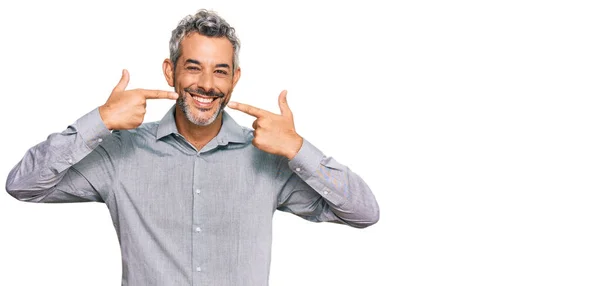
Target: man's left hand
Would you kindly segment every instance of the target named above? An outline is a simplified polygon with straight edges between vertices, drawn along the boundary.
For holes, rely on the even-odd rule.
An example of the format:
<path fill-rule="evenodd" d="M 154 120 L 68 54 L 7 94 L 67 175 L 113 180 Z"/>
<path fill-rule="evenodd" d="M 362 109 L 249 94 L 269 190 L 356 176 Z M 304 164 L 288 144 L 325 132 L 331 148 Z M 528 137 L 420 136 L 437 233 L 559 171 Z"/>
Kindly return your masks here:
<path fill-rule="evenodd" d="M 254 129 L 254 138 L 252 142 L 254 146 L 263 151 L 274 154 L 284 156 L 290 160 L 295 156 L 302 146 L 303 138 L 296 133 L 292 113 L 288 105 L 286 96 L 288 91 L 284 90 L 279 94 L 279 104 L 281 115 L 270 112 L 250 105 L 234 102 L 228 103 L 228 107 L 235 109 L 257 118 L 252 125 Z"/>

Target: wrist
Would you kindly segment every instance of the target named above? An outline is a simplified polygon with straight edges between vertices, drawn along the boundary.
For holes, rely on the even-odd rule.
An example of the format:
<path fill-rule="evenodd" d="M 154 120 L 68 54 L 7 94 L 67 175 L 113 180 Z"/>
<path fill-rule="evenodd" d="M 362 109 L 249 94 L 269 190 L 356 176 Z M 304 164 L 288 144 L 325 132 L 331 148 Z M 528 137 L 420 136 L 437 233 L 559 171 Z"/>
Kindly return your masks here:
<path fill-rule="evenodd" d="M 101 118 L 105 126 L 108 130 L 113 130 L 113 126 L 110 123 L 108 113 L 108 107 L 107 107 L 104 105 L 103 105 L 98 108 L 100 115 Z"/>
<path fill-rule="evenodd" d="M 290 144 L 290 148 L 289 151 L 286 156 L 288 160 L 292 160 L 297 154 L 300 150 L 302 146 L 303 142 L 303 138 L 301 136 L 297 135 L 291 142 L 293 142 L 294 143 Z"/>

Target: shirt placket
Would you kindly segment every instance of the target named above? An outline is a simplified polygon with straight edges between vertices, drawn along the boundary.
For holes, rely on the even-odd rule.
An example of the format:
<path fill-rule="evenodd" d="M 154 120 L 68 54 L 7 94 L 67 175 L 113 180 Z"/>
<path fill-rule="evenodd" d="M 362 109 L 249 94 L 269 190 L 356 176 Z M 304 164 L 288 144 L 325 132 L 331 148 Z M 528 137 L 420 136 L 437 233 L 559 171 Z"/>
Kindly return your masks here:
<path fill-rule="evenodd" d="M 208 191 L 203 189 L 201 178 L 201 174 L 205 173 L 206 163 L 199 152 L 197 154 L 194 162 L 193 185 L 192 192 L 193 190 L 192 229 L 192 257 L 193 281 L 193 285 L 204 285 L 203 281 L 206 281 L 206 273 L 209 271 L 206 259 L 205 250 L 202 242 L 205 241 L 203 231 L 203 224 L 201 218 L 202 208 L 204 203 L 202 199 L 203 192 Z"/>

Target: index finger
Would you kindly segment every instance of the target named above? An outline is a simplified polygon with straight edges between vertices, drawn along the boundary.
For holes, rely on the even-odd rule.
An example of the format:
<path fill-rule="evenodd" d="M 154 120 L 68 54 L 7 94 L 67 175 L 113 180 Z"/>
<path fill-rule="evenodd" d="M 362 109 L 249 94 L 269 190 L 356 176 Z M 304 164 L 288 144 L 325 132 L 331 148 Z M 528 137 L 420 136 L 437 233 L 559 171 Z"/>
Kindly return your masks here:
<path fill-rule="evenodd" d="M 158 90 L 149 90 L 141 89 L 141 94 L 147 99 L 176 99 L 180 96 L 177 93 L 173 92 Z"/>
<path fill-rule="evenodd" d="M 261 117 L 266 116 L 270 114 L 270 112 L 261 109 L 247 104 L 244 104 L 236 102 L 230 102 L 227 106 L 233 109 L 235 109 L 258 118 Z"/>

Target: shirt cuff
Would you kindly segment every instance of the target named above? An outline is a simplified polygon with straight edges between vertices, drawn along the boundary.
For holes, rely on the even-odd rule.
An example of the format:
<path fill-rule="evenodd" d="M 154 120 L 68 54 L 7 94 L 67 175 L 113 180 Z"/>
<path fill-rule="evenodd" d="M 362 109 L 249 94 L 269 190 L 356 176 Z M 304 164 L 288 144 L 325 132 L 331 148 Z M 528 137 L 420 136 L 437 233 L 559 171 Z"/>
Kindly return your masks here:
<path fill-rule="evenodd" d="M 296 173 L 300 178 L 330 203 L 340 208 L 346 201 L 344 191 L 329 187 L 326 182 L 330 176 L 328 172 L 324 170 L 325 167 L 322 163 L 326 157 L 321 151 L 305 139 L 303 139 L 303 143 L 298 153 L 289 161 L 288 165 L 292 171 Z"/>
<path fill-rule="evenodd" d="M 288 165 L 292 171 L 298 174 L 301 178 L 306 180 L 319 170 L 320 164 L 323 158 L 325 157 L 323 153 L 308 141 L 303 138 L 303 142 L 301 147 L 297 154 L 289 161 Z"/>
<path fill-rule="evenodd" d="M 76 121 L 76 125 L 77 131 L 89 149 L 90 148 L 92 150 L 99 146 L 102 142 L 105 139 L 111 135 L 110 131 L 105 125 L 101 118 L 98 107 L 82 117 Z"/>

